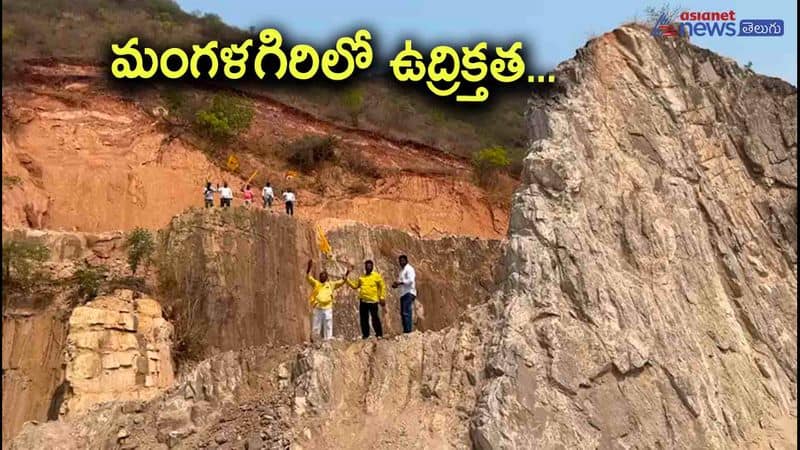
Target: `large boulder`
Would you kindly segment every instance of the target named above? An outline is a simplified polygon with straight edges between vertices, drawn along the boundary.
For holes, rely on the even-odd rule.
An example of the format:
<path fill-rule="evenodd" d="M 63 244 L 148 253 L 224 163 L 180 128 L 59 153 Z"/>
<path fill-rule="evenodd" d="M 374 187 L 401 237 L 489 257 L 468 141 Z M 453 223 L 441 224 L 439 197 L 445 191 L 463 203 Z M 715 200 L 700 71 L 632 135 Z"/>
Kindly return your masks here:
<path fill-rule="evenodd" d="M 66 367 L 66 381 L 69 387 L 60 414 L 66 416 L 82 413 L 97 404 L 113 401 L 149 400 L 174 383 L 174 371 L 171 350 L 174 327 L 164 319 L 159 301 L 146 296 L 135 297 L 131 290 L 119 290 L 110 295 L 102 296 L 74 309 L 69 319 L 65 357 Z"/>

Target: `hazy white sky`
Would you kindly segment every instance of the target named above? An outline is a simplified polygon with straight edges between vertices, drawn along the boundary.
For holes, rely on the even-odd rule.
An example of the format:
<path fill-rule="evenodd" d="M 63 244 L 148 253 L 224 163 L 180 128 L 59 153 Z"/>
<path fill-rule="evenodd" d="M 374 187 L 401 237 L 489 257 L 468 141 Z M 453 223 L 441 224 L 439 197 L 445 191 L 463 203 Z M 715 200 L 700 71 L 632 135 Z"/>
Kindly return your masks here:
<path fill-rule="evenodd" d="M 426 45 L 447 44 L 472 44 L 479 38 L 489 38 L 493 43 L 504 44 L 513 40 L 522 40 L 527 49 L 528 61 L 545 70 L 570 57 L 590 36 L 600 34 L 636 17 L 643 18 L 645 8 L 650 2 L 638 0 L 572 1 L 497 0 L 474 2 L 462 0 L 326 1 L 322 2 L 245 0 L 177 0 L 185 10 L 216 13 L 227 23 L 243 28 L 272 25 L 299 42 L 326 44 L 356 28 L 367 27 L 373 34 L 373 45 L 388 57 L 390 52 L 398 49 L 404 38 L 413 38 Z M 783 37 L 693 37 L 692 42 L 745 64 L 752 61 L 754 71 L 782 78 L 797 85 L 797 2 L 786 0 L 692 0 L 678 3 L 684 11 L 736 11 L 736 19 L 783 19 L 786 31 Z M 652 2 L 657 6 L 664 2 Z"/>

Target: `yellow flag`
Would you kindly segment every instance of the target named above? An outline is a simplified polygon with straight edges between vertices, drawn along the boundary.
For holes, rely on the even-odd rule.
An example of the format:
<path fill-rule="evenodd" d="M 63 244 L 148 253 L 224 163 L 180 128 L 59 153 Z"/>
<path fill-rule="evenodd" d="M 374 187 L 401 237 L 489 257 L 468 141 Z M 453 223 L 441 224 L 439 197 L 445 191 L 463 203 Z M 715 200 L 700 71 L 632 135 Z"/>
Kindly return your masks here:
<path fill-rule="evenodd" d="M 251 176 L 248 179 L 245 184 L 250 184 L 250 183 L 254 177 L 255 177 L 258 172 L 258 170 L 255 170 Z"/>
<path fill-rule="evenodd" d="M 234 171 L 239 168 L 239 161 L 237 157 L 232 154 L 228 157 L 227 162 L 227 166 L 229 170 Z"/>
<path fill-rule="evenodd" d="M 318 238 L 318 244 L 320 251 L 324 254 L 329 258 L 333 257 L 332 256 L 332 249 L 324 233 L 319 225 L 317 226 Z"/>

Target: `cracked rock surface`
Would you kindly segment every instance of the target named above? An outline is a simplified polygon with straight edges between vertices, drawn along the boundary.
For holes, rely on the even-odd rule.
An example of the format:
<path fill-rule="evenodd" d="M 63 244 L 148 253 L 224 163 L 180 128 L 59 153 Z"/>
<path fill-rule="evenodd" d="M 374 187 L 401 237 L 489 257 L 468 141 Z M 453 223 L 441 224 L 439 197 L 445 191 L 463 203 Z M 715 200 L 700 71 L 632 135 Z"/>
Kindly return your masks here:
<path fill-rule="evenodd" d="M 762 420 L 796 421 L 797 167 L 796 128 L 796 89 L 781 81 L 751 74 L 730 61 L 681 41 L 653 39 L 643 27 L 624 27 L 592 41 L 558 69 L 559 91 L 531 101 L 529 114 L 533 143 L 525 164 L 525 182 L 514 198 L 506 269 L 509 275 L 502 297 L 501 325 L 488 354 L 488 372 L 495 374 L 482 389 L 471 432 L 477 448 L 617 448 L 668 448 L 745 446 L 760 438 Z"/>

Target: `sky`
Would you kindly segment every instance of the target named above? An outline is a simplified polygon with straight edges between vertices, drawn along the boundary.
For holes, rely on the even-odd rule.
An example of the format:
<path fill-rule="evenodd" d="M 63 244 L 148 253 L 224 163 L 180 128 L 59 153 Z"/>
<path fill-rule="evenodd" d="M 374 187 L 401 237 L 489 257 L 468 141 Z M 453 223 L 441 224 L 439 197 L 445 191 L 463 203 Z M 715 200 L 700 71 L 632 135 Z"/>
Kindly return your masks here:
<path fill-rule="evenodd" d="M 312 2 L 279 0 L 176 0 L 188 12 L 198 11 L 217 14 L 227 23 L 244 29 L 273 27 L 296 42 L 309 43 L 320 49 L 326 48 L 339 37 L 349 35 L 357 28 L 367 28 L 372 34 L 372 44 L 384 61 L 388 61 L 405 39 L 412 39 L 422 47 L 443 44 L 463 46 L 488 39 L 490 45 L 506 45 L 517 40 L 522 41 L 526 51 L 528 64 L 546 71 L 571 56 L 590 38 L 599 35 L 633 19 L 644 19 L 646 5 L 658 6 L 668 2 L 640 0 L 571 1 L 497 0 L 474 2 L 451 0 L 417 0 L 371 1 L 341 0 Z M 785 27 L 784 37 L 692 37 L 691 42 L 736 60 L 742 65 L 752 62 L 752 69 L 759 73 L 779 77 L 797 86 L 797 2 L 789 0 L 696 0 L 669 3 L 687 11 L 736 11 L 736 19 L 783 19 Z"/>

